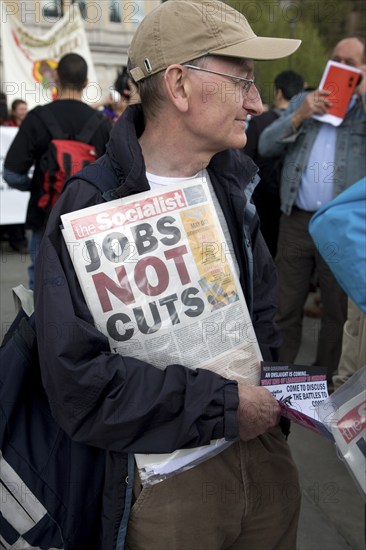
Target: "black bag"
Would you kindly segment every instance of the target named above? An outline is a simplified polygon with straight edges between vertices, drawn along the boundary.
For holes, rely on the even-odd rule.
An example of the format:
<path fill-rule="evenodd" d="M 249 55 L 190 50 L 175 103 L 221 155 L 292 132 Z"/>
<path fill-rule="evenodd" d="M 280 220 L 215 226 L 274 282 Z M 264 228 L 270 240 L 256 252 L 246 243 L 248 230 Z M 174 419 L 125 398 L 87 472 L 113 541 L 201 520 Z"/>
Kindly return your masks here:
<path fill-rule="evenodd" d="M 30 317 L 21 309 L 5 337 L 0 350 L 0 482 L 1 490 L 0 547 L 17 543 L 16 548 L 23 549 L 29 548 L 78 550 L 99 548 L 101 507 L 104 481 L 105 451 L 100 449 L 73 441 L 58 425 L 53 418 L 47 397 L 42 385 L 36 339 L 34 316 Z M 100 166 L 87 171 L 84 178 L 105 192 L 116 186 L 115 176 L 106 168 Z M 74 177 L 83 177 L 84 172 Z"/>

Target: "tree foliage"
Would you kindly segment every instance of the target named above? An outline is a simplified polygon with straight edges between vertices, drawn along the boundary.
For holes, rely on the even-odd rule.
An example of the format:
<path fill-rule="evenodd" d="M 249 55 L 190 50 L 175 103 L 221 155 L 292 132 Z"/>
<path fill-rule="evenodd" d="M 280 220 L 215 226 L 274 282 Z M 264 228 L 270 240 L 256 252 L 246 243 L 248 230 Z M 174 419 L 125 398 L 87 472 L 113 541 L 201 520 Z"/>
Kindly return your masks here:
<path fill-rule="evenodd" d="M 326 0 L 315 2 L 315 0 L 302 0 L 309 7 L 304 11 L 304 15 L 308 18 L 312 17 L 314 23 L 317 27 L 321 37 L 330 52 L 338 41 L 345 37 L 357 35 L 363 37 L 365 33 L 366 23 L 366 2 L 363 0 Z"/>
<path fill-rule="evenodd" d="M 278 1 L 266 0 L 226 0 L 226 3 L 231 5 L 246 17 L 254 31 L 257 35 L 301 39 L 302 43 L 300 47 L 292 56 L 282 59 L 271 61 L 256 61 L 255 66 L 255 74 L 262 96 L 263 102 L 272 104 L 273 96 L 273 83 L 277 74 L 285 70 L 291 69 L 302 75 L 308 86 L 314 88 L 318 86 L 328 57 L 328 49 L 319 34 L 318 28 L 314 21 L 319 15 L 319 11 L 310 14 L 308 3 L 300 2 L 282 3 Z"/>

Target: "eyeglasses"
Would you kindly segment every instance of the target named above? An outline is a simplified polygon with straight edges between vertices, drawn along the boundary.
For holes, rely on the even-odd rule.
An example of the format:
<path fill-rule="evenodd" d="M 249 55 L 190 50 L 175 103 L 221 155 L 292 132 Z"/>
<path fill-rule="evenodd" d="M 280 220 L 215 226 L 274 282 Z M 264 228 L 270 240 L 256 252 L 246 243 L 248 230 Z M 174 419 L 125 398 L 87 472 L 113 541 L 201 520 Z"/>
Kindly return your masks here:
<path fill-rule="evenodd" d="M 253 77 L 253 79 L 249 79 L 242 77 L 232 75 L 225 73 L 218 72 L 195 66 L 188 64 L 181 65 L 190 69 L 209 73 L 216 74 L 220 76 L 226 77 L 230 79 L 236 84 L 243 83 L 243 88 L 242 89 L 243 93 L 248 93 L 251 87 L 255 82 Z"/>

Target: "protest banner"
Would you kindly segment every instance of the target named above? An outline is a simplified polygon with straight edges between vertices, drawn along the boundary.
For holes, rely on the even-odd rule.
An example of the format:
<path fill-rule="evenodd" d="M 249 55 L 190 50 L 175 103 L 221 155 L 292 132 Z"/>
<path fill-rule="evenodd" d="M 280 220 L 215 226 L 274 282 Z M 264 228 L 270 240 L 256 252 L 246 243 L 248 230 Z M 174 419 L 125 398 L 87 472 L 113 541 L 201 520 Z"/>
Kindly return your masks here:
<path fill-rule="evenodd" d="M 138 358 L 162 369 L 168 365 L 178 363 L 190 368 L 207 368 L 222 376 L 247 385 L 259 385 L 261 355 L 245 300 L 229 249 L 216 212 L 207 183 L 204 179 L 198 178 L 182 184 L 174 185 L 105 203 L 67 214 L 62 216 L 63 234 L 86 301 L 98 329 L 108 337 L 111 351 Z M 164 476 L 183 468 L 180 459 L 184 456 L 184 469 L 193 457 L 194 464 L 229 444 L 223 440 L 204 448 L 197 454 L 197 450 L 183 451 L 175 463 L 168 454 L 162 461 L 169 466 Z M 154 455 L 148 455 L 147 462 L 154 465 L 152 477 L 161 480 L 159 467 L 155 468 Z M 145 456 L 143 460 L 145 472 L 149 469 Z"/>
<path fill-rule="evenodd" d="M 27 102 L 29 109 L 49 102 L 56 97 L 55 72 L 59 59 L 64 55 L 71 52 L 80 54 L 87 61 L 89 85 L 84 91 L 84 100 L 90 102 L 100 99 L 101 93 L 97 84 L 94 66 L 78 4 L 72 4 L 63 17 L 58 20 L 43 36 L 37 36 L 29 33 L 15 13 L 11 11 L 6 3 L 1 2 L 1 39 L 3 66 L 2 85 L 2 91 L 6 94 L 9 104 L 14 100 L 20 98 Z"/>
<path fill-rule="evenodd" d="M 15 127 L 10 127 L 0 126 L 0 225 L 22 224 L 25 223 L 27 207 L 30 195 L 30 193 L 16 190 L 9 187 L 3 178 L 3 168 L 4 160 L 11 143 L 19 129 Z"/>

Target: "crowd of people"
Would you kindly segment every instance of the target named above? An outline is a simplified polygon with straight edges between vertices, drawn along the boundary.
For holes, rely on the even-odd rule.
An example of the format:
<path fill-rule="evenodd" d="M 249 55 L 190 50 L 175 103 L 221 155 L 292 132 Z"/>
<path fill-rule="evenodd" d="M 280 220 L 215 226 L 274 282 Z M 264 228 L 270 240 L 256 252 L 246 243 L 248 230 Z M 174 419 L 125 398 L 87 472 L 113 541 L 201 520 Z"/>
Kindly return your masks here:
<path fill-rule="evenodd" d="M 91 116 L 95 114 L 95 110 L 82 101 L 82 93 L 88 82 L 87 77 L 87 65 L 84 59 L 78 54 L 67 54 L 61 58 L 56 71 L 55 80 L 57 91 L 57 99 L 48 105 L 37 107 L 31 110 L 19 129 L 7 153 L 4 163 L 3 177 L 10 187 L 23 191 L 30 191 L 30 198 L 27 211 L 26 226 L 31 232 L 29 243 L 29 253 L 31 261 L 28 271 L 30 289 L 34 289 L 34 266 L 49 214 L 39 203 L 43 193 L 43 182 L 45 174 L 45 169 L 42 165 L 42 160 L 53 137 L 48 120 L 42 118 L 43 113 L 47 110 L 68 139 L 75 139 Z M 95 147 L 97 158 L 104 153 L 110 130 L 110 121 L 100 113 L 100 124 L 96 126 L 95 131 L 88 142 Z M 34 166 L 33 174 L 29 177 L 29 169 Z"/>
<path fill-rule="evenodd" d="M 109 137 L 110 130 L 129 104 L 133 104 L 139 101 L 137 89 L 127 73 L 126 67 L 119 71 L 115 81 L 108 92 L 101 100 L 88 105 L 82 101 L 82 93 L 87 84 L 87 65 L 84 59 L 77 54 L 67 54 L 61 58 L 52 76 L 57 90 L 57 96 L 50 106 L 32 109 L 24 125 L 17 134 L 6 156 L 3 177 L 10 187 L 23 191 L 30 191 L 31 195 L 26 216 L 25 224 L 15 224 L 2 227 L 2 236 L 15 251 L 23 253 L 28 250 L 31 262 L 28 271 L 29 276 L 28 285 L 30 289 L 34 289 L 34 265 L 49 214 L 39 204 L 43 192 L 42 185 L 45 173 L 45 159 L 50 143 L 55 137 L 50 129 L 48 120 L 42 120 L 42 113 L 49 109 L 55 117 L 61 131 L 69 140 L 76 137 L 95 111 L 100 112 L 101 125 L 95 128 L 95 131 L 88 142 L 96 148 L 96 159 L 103 154 Z M 20 128 L 28 112 L 27 102 L 18 98 L 12 102 L 10 112 L 8 112 L 6 97 L 3 93 L 1 100 L 2 109 L 1 116 L 1 126 Z M 25 227 L 30 231 L 29 244 L 26 239 Z"/>
<path fill-rule="evenodd" d="M 314 277 L 319 285 L 322 304 L 321 325 L 314 364 L 325 368 L 330 391 L 341 355 L 343 330 L 347 319 L 347 297 L 309 233 L 308 226 L 313 214 L 365 175 L 365 78 L 360 80 L 342 123 L 337 127 L 312 118 L 326 113 L 332 102 L 329 90 L 304 90 L 304 78 L 294 71 L 284 71 L 275 78 L 273 107 L 265 113 L 254 81 L 255 61 L 288 57 L 298 49 L 300 40 L 256 36 L 244 16 L 227 5 L 222 19 L 219 0 L 213 0 L 209 18 L 202 17 L 202 0 L 163 3 L 144 18 L 130 44 L 128 67 L 118 74 L 112 91 L 92 108 L 81 101 L 81 94 L 87 83 L 87 64 L 78 54 L 66 54 L 59 62 L 56 74 L 57 100 L 27 112 L 27 105 L 20 98 L 12 103 L 10 117 L 1 123 L 20 127 L 4 162 L 4 178 L 12 188 L 31 191 L 25 227 L 31 230 L 29 287 L 35 291 L 35 311 L 42 378 L 55 419 L 66 433 L 77 441 L 106 450 L 105 486 L 98 499 L 94 528 L 100 538 L 91 540 L 85 535 L 84 547 L 107 550 L 117 547 L 143 550 L 188 549 L 295 548 L 300 504 L 299 477 L 286 440 L 288 433 L 278 402 L 266 388 L 244 386 L 206 369 L 191 370 L 183 364 L 169 364 L 164 371 L 131 356 L 111 353 L 106 337 L 96 328 L 82 293 L 60 229 L 60 215 L 104 202 L 101 192 L 91 183 L 79 178 L 66 188 L 51 211 L 39 207 L 45 171 L 41 162 L 54 136 L 42 119 L 42 112 L 49 109 L 68 138 L 73 140 L 96 111 L 101 121 L 91 139 L 98 161 L 116 177 L 115 199 L 195 179 L 206 181 L 229 249 L 232 265 L 241 284 L 263 360 L 294 364 L 300 347 L 304 307 Z M 212 459 L 152 487 L 143 488 L 136 468 L 131 472 L 127 465 L 130 453 L 167 453 L 176 449 L 203 446 L 218 438 L 225 438 L 233 444 Z M 365 45 L 359 37 L 345 38 L 335 45 L 330 59 L 361 69 L 365 77 Z M 202 502 L 202 484 L 214 481 L 238 488 L 241 497 L 231 508 L 219 499 Z M 272 483 L 285 487 L 292 486 L 299 498 L 264 501 L 256 508 L 253 491 Z M 62 338 L 50 341 L 42 327 L 61 324 L 74 330 L 62 332 Z M 357 314 L 357 305 L 353 303 L 346 329 Z M 216 93 L 203 94 L 206 83 L 215 87 Z M 364 347 L 355 368 L 362 367 Z M 249 416 L 248 409 L 253 403 L 257 414 Z M 62 285 L 43 282 L 62 280 Z"/>
<path fill-rule="evenodd" d="M 310 235 L 308 229 L 309 221 L 316 211 L 337 195 L 363 177 L 366 173 L 364 149 L 366 116 L 364 103 L 366 88 L 366 83 L 363 77 L 352 98 L 342 124 L 335 126 L 315 119 L 312 115 L 324 115 L 332 103 L 331 90 L 319 90 L 297 95 L 291 102 L 285 113 L 264 130 L 259 139 L 259 152 L 264 156 L 284 154 L 280 185 L 281 215 L 276 264 L 279 276 L 279 308 L 278 321 L 283 338 L 279 359 L 286 362 L 293 363 L 299 350 L 304 306 L 315 269 L 319 283 L 322 305 L 321 326 L 318 340 L 315 364 L 326 367 L 328 384 L 332 385 L 332 378 L 340 358 L 343 329 L 347 314 L 347 296 L 337 282 Z M 336 44 L 330 59 L 365 71 L 365 46 L 363 41 L 355 36 L 341 40 Z"/>
<path fill-rule="evenodd" d="M 260 180 L 253 194 L 253 198 L 261 223 L 261 231 L 272 257 L 276 257 L 281 210 L 280 206 L 280 182 L 283 163 L 283 154 L 265 157 L 261 156 L 258 149 L 259 138 L 264 129 L 285 112 L 289 105 L 291 98 L 304 90 L 304 81 L 301 75 L 288 69 L 277 75 L 274 81 L 274 96 L 273 107 L 262 114 L 251 119 L 246 131 L 247 137 L 247 143 L 244 150 L 246 154 L 252 158 L 258 167 Z"/>

